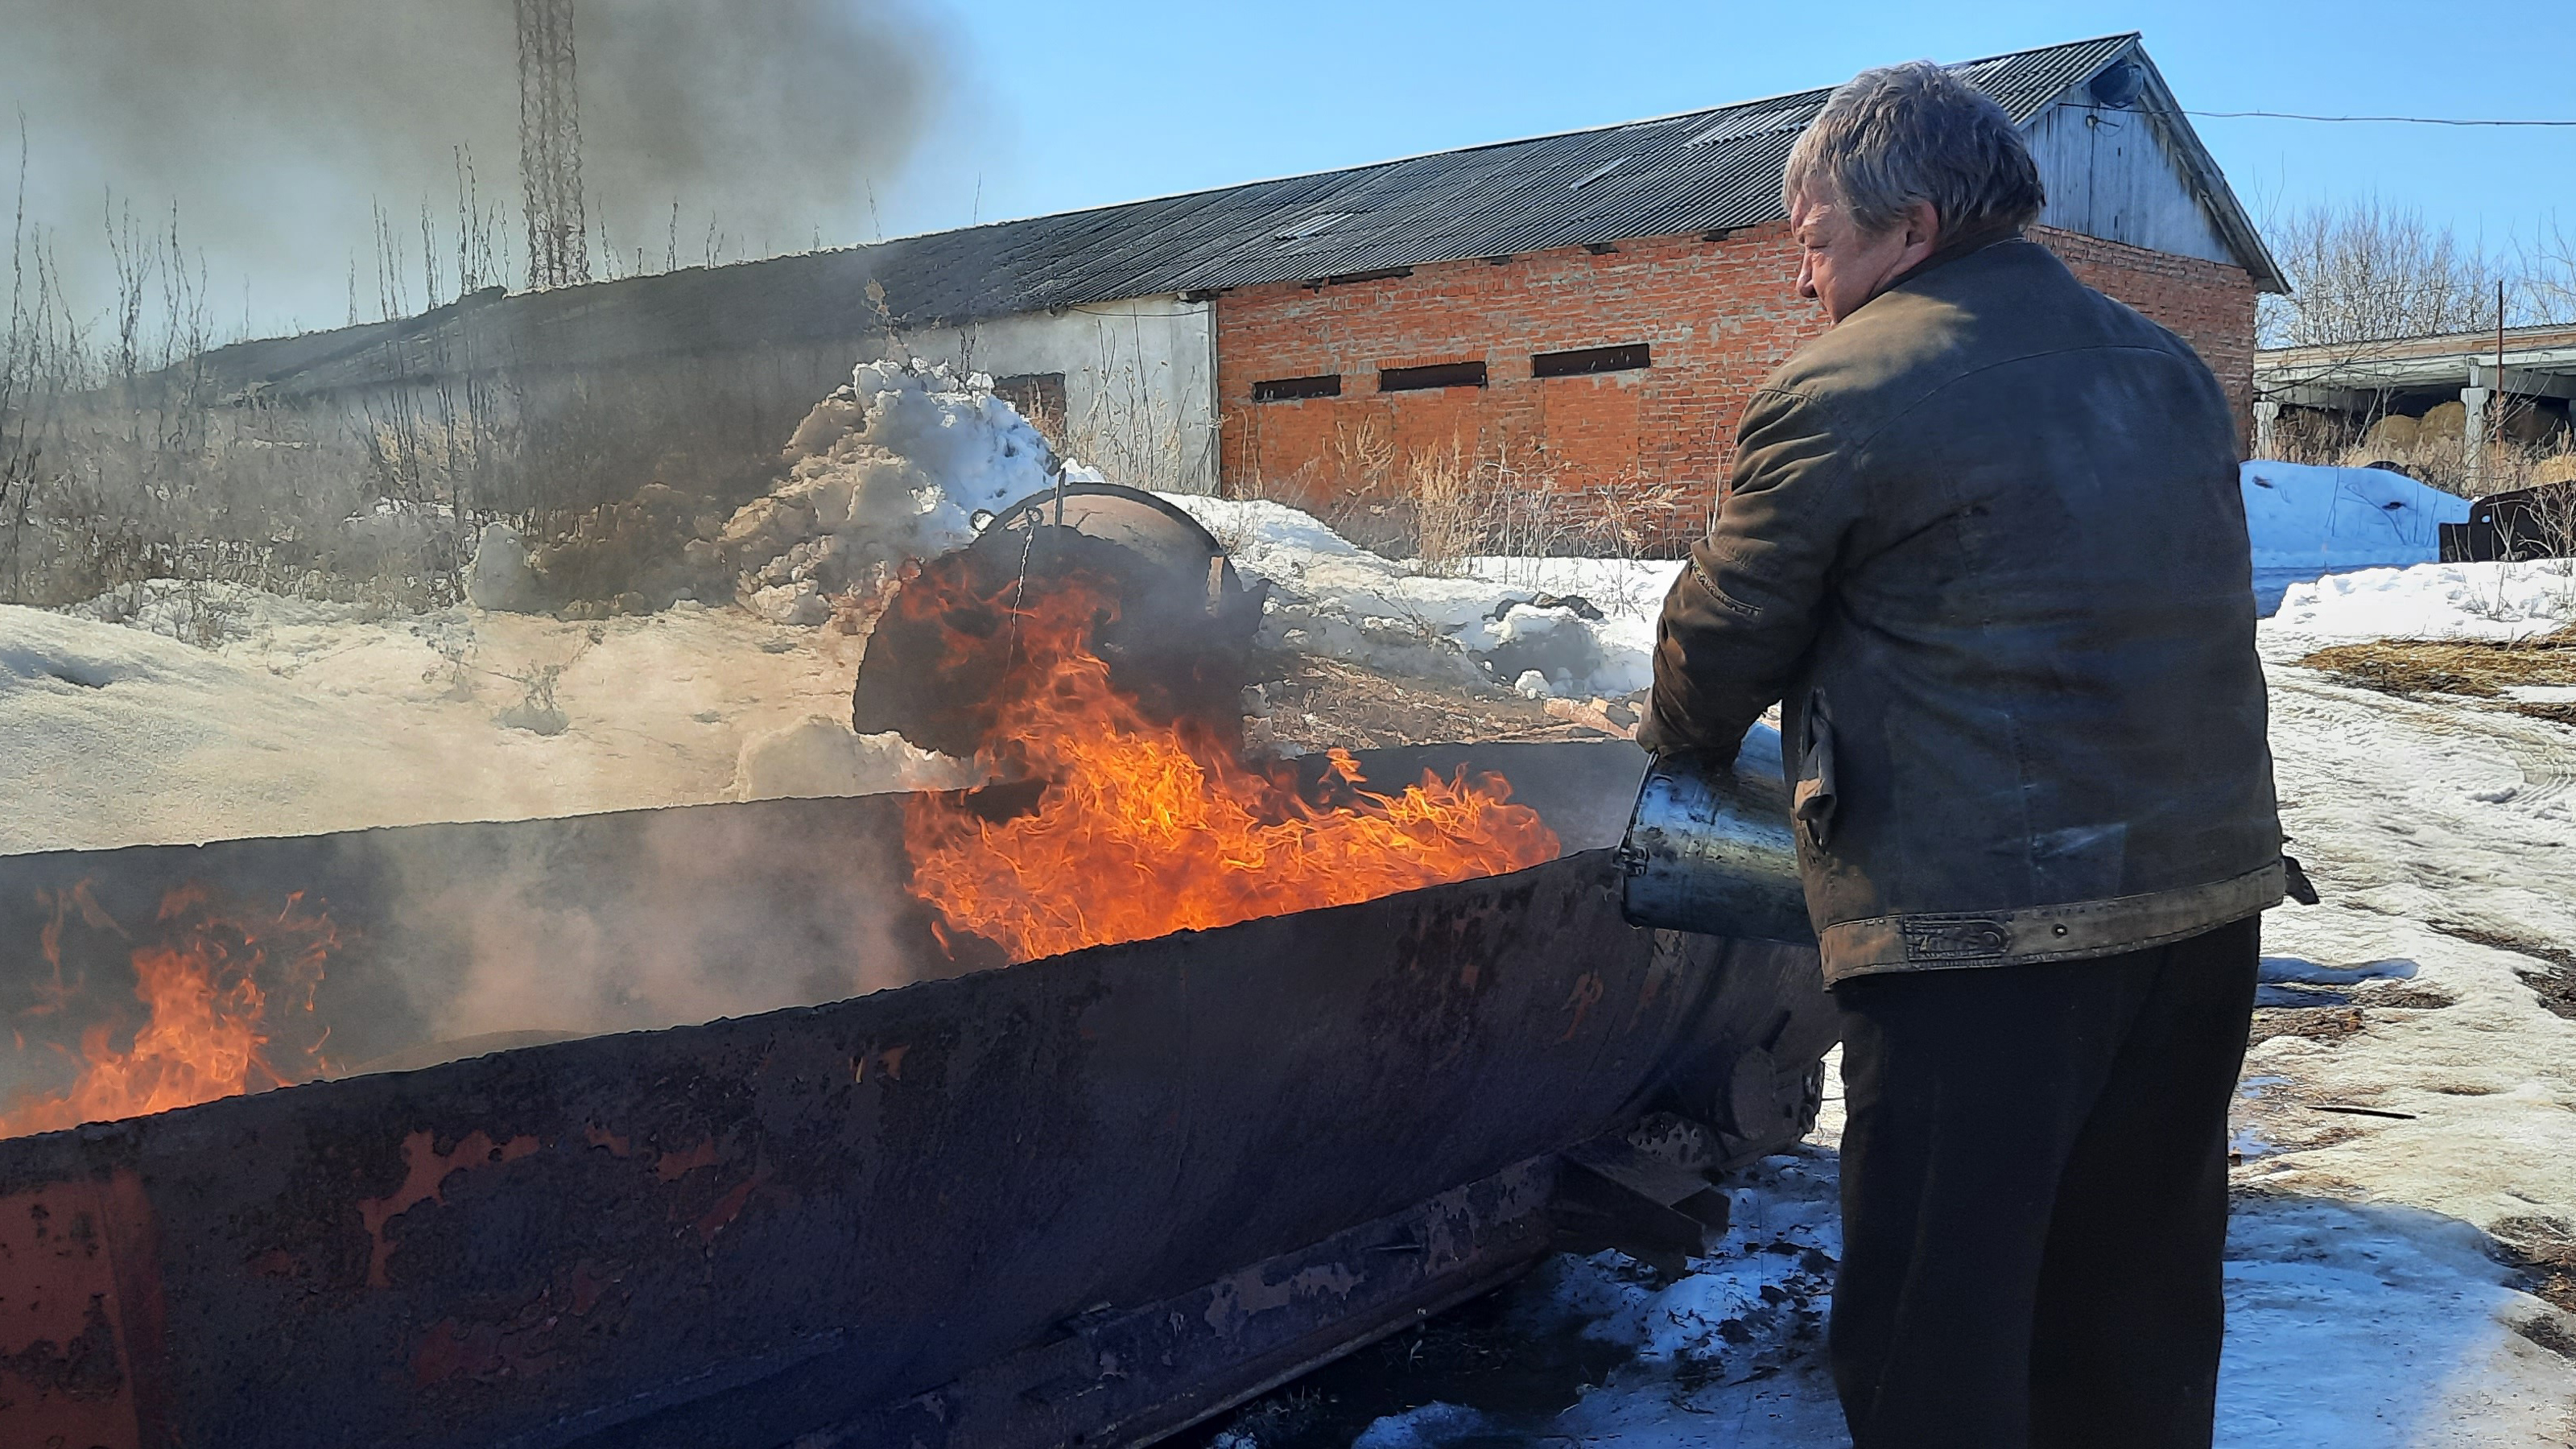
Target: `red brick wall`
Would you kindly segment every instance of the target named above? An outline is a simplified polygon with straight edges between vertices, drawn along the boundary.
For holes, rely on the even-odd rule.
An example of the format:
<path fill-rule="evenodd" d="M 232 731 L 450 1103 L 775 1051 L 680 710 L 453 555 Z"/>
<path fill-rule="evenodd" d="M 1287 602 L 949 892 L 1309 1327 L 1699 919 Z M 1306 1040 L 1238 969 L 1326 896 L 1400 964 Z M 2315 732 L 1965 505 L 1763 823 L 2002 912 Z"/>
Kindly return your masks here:
<path fill-rule="evenodd" d="M 1489 457 L 1506 452 L 1516 468 L 1561 487 L 1677 484 L 1697 507 L 1716 497 L 1727 470 L 1740 409 L 1761 380 L 1825 325 L 1820 309 L 1794 295 L 1797 251 L 1777 222 L 1712 241 L 1696 235 L 1624 242 L 1608 255 L 1579 249 L 1420 266 L 1409 277 L 1331 285 L 1281 283 L 1230 291 L 1216 301 L 1222 481 L 1227 489 L 1318 503 L 1360 482 L 1364 454 L 1403 458 L 1453 446 Z M 2242 270 L 2046 230 L 2039 235 L 2087 281 L 2187 337 L 2214 365 L 2245 413 L 2251 390 L 2253 291 Z M 1532 353 L 1643 342 L 1653 351 L 1650 369 L 1564 378 L 1533 378 Z M 1473 360 L 1487 363 L 1487 387 L 1379 393 L 1378 369 Z M 1342 397 L 1253 403 L 1253 382 L 1330 373 L 1342 376 Z"/>
<path fill-rule="evenodd" d="M 2253 376 L 2256 291 L 2250 275 L 2236 266 L 2150 250 L 2054 228 L 2033 228 L 2033 237 L 2047 245 L 2088 285 L 2127 304 L 2188 341 L 2215 372 L 2228 393 L 2242 435 L 2250 436 Z"/>
<path fill-rule="evenodd" d="M 1699 499 L 1713 498 L 1725 473 L 1738 413 L 1758 382 L 1823 327 L 1821 311 L 1793 294 L 1797 252 L 1777 223 L 1713 242 L 1696 235 L 1621 243 L 1608 255 L 1572 248 L 1490 262 L 1475 259 L 1417 267 L 1411 277 L 1334 285 L 1274 284 L 1228 292 L 1216 301 L 1221 471 L 1230 492 L 1261 486 L 1279 497 L 1314 500 L 1355 482 L 1347 459 L 1364 439 L 1400 458 L 1455 445 L 1490 456 L 1507 450 L 1514 465 L 1566 488 L 1639 481 L 1679 485 Z M 1637 343 L 1650 346 L 1653 366 L 1642 370 L 1548 379 L 1532 377 L 1533 353 Z M 1470 360 L 1487 363 L 1488 386 L 1380 394 L 1375 377 L 1380 368 Z M 1340 373 L 1345 393 L 1339 398 L 1253 403 L 1253 381 Z"/>

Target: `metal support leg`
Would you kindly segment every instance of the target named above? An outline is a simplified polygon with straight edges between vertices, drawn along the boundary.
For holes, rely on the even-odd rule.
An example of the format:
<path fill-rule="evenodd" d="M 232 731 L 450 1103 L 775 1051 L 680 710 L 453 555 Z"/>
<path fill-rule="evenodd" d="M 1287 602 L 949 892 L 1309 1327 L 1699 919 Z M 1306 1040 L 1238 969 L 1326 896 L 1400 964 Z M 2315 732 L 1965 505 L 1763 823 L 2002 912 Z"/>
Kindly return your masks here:
<path fill-rule="evenodd" d="M 2463 434 L 2465 474 L 2468 484 L 2474 492 L 2484 483 L 2488 407 L 2495 390 L 2487 387 L 2474 386 L 2461 389 L 2460 399 L 2466 411 Z"/>

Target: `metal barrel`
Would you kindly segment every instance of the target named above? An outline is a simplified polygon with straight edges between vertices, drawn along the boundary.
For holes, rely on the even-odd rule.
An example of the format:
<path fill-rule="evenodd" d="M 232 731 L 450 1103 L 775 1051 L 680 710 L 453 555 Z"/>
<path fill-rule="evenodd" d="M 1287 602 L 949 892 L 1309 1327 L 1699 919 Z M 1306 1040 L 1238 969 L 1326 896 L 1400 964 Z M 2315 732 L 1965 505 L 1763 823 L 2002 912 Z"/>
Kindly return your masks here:
<path fill-rule="evenodd" d="M 1721 765 L 1708 753 L 1678 752 L 1650 759 L 1618 858 L 1624 870 L 1622 907 L 1625 920 L 1636 926 L 1811 945 L 1817 940 L 1806 907 L 1789 809 L 1779 732 L 1756 724 L 1732 761 Z"/>

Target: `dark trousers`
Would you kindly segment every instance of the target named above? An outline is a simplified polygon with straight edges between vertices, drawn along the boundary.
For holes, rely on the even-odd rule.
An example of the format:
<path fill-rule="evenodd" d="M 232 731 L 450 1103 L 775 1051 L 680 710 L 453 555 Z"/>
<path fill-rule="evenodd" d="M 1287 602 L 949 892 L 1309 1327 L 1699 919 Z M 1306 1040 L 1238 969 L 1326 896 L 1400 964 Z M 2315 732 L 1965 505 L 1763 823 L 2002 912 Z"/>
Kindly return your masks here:
<path fill-rule="evenodd" d="M 2245 1049 L 2258 961 L 2258 920 L 2250 919 L 2164 946 L 2100 959 L 1859 978 L 1839 985 L 1848 1119 L 1842 1146 L 1843 1257 L 1830 1324 L 1829 1359 L 1857 1449 L 2208 1448 L 2222 1335 L 2222 1261 L 2227 1215 L 2227 1114 Z"/>

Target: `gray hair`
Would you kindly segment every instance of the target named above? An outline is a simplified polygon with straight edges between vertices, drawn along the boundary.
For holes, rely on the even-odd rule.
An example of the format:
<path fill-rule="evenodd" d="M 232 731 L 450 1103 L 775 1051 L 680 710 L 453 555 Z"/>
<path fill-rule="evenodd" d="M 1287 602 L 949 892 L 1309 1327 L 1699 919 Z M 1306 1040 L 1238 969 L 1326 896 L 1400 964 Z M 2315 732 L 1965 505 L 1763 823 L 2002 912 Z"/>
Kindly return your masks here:
<path fill-rule="evenodd" d="M 1789 152 L 1784 180 L 1784 206 L 1793 210 L 1798 199 L 1831 200 L 1845 208 L 1862 231 L 1879 235 L 1900 224 L 1911 203 L 1929 201 L 1946 235 L 2018 229 L 2037 219 L 2046 193 L 2024 139 L 1999 105 L 1953 73 L 1926 60 L 1863 71 L 1835 90 Z"/>

